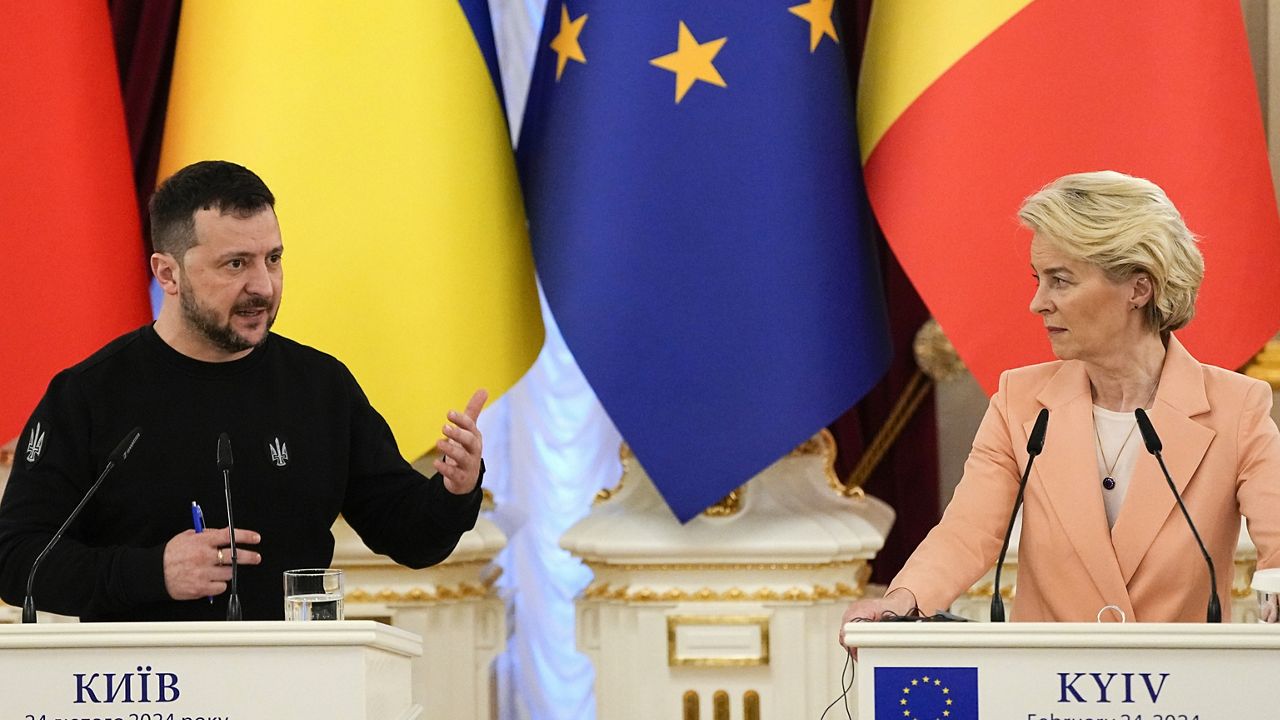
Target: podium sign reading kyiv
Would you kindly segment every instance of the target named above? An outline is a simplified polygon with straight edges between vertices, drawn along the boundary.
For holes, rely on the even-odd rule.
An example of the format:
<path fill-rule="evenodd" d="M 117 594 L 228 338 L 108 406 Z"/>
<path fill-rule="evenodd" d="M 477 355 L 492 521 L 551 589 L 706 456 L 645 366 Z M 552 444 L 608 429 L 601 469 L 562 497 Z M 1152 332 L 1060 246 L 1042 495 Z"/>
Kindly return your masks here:
<path fill-rule="evenodd" d="M 875 720 L 976 720 L 978 716 L 978 671 L 976 667 L 876 667 L 875 672 Z"/>
<path fill-rule="evenodd" d="M 1007 683 L 994 682 L 1001 674 L 985 672 L 988 683 L 988 716 L 997 711 L 1004 717 L 1032 720 L 1199 720 L 1199 713 L 1174 710 L 1169 703 L 1160 704 L 1171 672 L 1097 671 L 1024 673 L 1020 679 L 1009 677 Z M 874 672 L 875 720 L 977 720 L 979 703 L 978 667 L 875 667 Z M 1040 690 L 1037 703 L 1029 703 L 1024 692 Z"/>
<path fill-rule="evenodd" d="M 403 720 L 420 716 L 422 710 L 412 699 L 410 658 L 421 654 L 421 640 L 408 632 L 369 621 L 298 623 L 260 621 L 256 622 L 126 623 L 53 623 L 42 625 L 0 625 L 0 667 L 15 669 L 0 675 L 0 720 L 313 720 L 320 717 L 347 720 Z"/>

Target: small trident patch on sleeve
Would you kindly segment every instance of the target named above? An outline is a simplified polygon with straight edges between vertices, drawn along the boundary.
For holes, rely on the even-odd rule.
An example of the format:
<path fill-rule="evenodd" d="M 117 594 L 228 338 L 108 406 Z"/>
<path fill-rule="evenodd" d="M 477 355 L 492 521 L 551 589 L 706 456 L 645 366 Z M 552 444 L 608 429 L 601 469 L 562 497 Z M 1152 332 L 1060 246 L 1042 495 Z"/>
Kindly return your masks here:
<path fill-rule="evenodd" d="M 30 428 L 25 447 L 25 458 L 28 468 L 32 467 L 41 459 L 45 443 L 46 433 L 41 428 L 41 423 L 37 422 L 34 427 Z"/>

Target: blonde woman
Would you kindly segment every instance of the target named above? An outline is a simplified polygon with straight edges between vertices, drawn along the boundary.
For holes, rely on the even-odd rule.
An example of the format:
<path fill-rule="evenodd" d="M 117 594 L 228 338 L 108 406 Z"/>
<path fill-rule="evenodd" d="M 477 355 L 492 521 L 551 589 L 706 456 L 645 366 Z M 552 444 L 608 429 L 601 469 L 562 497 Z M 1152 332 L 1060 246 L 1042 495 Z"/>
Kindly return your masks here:
<path fill-rule="evenodd" d="M 1094 621 L 1104 606 L 1117 606 L 1129 621 L 1205 621 L 1209 573 L 1155 459 L 1145 451 L 1133 412 L 1144 407 L 1163 441 L 1164 459 L 1216 565 L 1219 596 L 1229 598 L 1232 564 L 1242 513 L 1257 547 L 1259 567 L 1280 565 L 1280 434 L 1270 416 L 1273 392 L 1265 383 L 1196 361 L 1173 334 L 1191 320 L 1205 267 L 1195 239 L 1164 192 L 1151 181 L 1106 171 L 1063 176 L 1025 200 L 1018 216 L 1033 233 L 1030 253 L 1035 289 L 1029 309 L 1042 320 L 1057 361 L 1004 372 L 977 434 L 959 486 L 941 521 L 915 551 L 882 598 L 857 601 L 846 610 L 843 621 L 945 609 L 995 562 L 1016 495 L 1030 429 L 1042 407 L 1051 413 L 1043 453 L 1037 458 L 1025 492 L 1014 621 Z"/>

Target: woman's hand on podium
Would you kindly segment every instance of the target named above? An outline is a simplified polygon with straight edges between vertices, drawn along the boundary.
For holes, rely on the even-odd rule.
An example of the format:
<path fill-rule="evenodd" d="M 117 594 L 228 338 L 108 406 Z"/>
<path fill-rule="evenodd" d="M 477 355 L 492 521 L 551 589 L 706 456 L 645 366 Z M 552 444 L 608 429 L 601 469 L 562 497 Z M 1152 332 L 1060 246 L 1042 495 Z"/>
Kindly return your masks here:
<path fill-rule="evenodd" d="M 906 616 L 917 608 L 916 598 L 911 591 L 903 587 L 892 589 L 879 599 L 863 599 L 850 603 L 843 615 L 838 636 L 839 643 L 842 647 L 846 647 L 844 632 L 845 627 L 848 623 L 856 621 L 879 621 L 887 616 Z M 856 648 L 848 648 L 851 656 L 856 660 L 857 656 Z"/>
<path fill-rule="evenodd" d="M 188 600 L 217 595 L 226 591 L 231 575 L 230 533 L 227 528 L 210 529 L 203 532 L 188 530 L 175 536 L 165 546 L 163 561 L 165 588 L 174 600 Z M 260 543 L 260 533 L 242 528 L 235 531 L 238 565 L 256 565 L 261 563 L 262 555 L 243 547 Z"/>

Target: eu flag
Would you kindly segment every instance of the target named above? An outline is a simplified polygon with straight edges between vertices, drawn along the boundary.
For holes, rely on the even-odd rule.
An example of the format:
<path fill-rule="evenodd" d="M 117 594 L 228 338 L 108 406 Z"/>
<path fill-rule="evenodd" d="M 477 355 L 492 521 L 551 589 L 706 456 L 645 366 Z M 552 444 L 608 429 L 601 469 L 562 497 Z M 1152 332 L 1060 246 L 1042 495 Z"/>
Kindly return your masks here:
<path fill-rule="evenodd" d="M 875 250 L 868 237 L 850 87 L 830 0 L 731 3 L 654 0 L 630 3 L 550 0 L 544 23 L 517 155 L 537 269 L 555 319 L 587 380 L 678 518 L 685 522 L 779 458 L 857 402 L 882 374 L 891 355 Z"/>
<path fill-rule="evenodd" d="M 978 720 L 978 695 L 977 668 L 973 667 L 876 667 L 874 680 L 875 696 L 875 720 L 933 719 L 954 720 Z"/>

